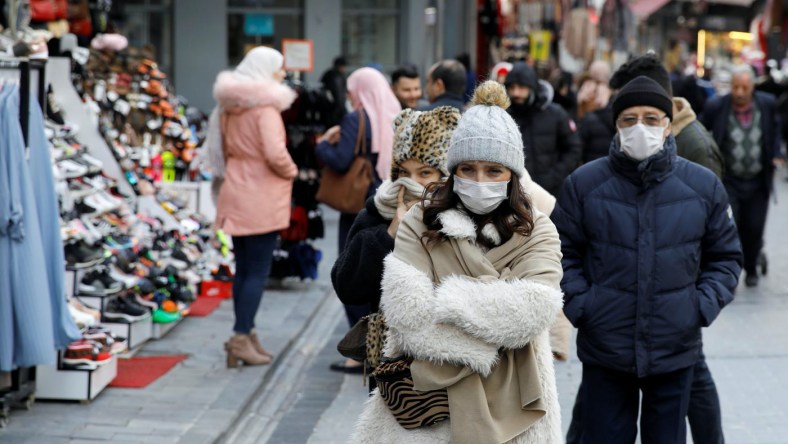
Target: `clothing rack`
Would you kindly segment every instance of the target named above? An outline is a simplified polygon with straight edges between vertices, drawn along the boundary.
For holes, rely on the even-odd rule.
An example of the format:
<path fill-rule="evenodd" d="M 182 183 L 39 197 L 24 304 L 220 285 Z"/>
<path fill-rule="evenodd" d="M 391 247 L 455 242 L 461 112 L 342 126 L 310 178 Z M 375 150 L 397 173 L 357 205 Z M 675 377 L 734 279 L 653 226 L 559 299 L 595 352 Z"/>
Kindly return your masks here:
<path fill-rule="evenodd" d="M 25 144 L 27 147 L 29 135 L 30 92 L 31 84 L 31 71 L 36 70 L 38 75 L 37 90 L 37 98 L 43 111 L 46 112 L 46 60 L 10 59 L 0 59 L 0 70 L 19 70 L 20 100 L 20 123 L 22 130 Z M 12 386 L 0 390 L 0 428 L 5 427 L 9 420 L 11 408 L 19 408 L 30 409 L 35 399 L 36 383 L 36 367 L 31 367 L 15 369 L 11 372 Z"/>
<path fill-rule="evenodd" d="M 20 123 L 22 130 L 25 143 L 27 146 L 29 135 L 29 123 L 31 79 L 31 73 L 34 69 L 37 73 L 37 97 L 43 113 L 46 113 L 46 60 L 31 59 L 0 59 L 0 70 L 18 70 L 20 73 L 19 79 L 20 91 Z"/>

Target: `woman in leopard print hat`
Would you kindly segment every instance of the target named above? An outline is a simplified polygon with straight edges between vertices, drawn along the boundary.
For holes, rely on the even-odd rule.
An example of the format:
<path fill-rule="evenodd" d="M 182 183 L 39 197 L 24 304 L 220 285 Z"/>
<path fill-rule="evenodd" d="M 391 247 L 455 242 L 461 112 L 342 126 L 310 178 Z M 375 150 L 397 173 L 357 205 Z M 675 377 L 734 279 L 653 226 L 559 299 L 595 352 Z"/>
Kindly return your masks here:
<path fill-rule="evenodd" d="M 350 305 L 370 305 L 370 312 L 377 312 L 381 295 L 380 286 L 383 273 L 383 259 L 394 249 L 394 240 L 400 221 L 410 207 L 421 198 L 427 185 L 444 179 L 448 174 L 446 165 L 448 148 L 452 133 L 457 126 L 461 115 L 457 109 L 452 107 L 440 107 L 430 111 L 416 111 L 409 109 L 402 111 L 394 121 L 394 138 L 391 177 L 380 185 L 375 195 L 366 201 L 366 208 L 359 213 L 348 235 L 346 246 L 334 264 L 331 275 L 334 288 L 342 303 Z M 352 360 L 333 363 L 332 370 L 362 373 L 362 364 Z"/>

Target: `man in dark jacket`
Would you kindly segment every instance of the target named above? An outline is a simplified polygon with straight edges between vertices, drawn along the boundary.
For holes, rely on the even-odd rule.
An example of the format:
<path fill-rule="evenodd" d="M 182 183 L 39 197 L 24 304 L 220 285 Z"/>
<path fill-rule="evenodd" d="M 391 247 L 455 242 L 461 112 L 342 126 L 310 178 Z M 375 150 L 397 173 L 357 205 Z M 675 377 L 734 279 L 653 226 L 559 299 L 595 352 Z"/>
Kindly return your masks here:
<path fill-rule="evenodd" d="M 695 366 L 688 418 L 694 442 L 716 444 L 724 444 L 720 402 L 715 383 L 701 350 L 700 358 Z M 718 147 L 704 126 L 696 120 L 696 115 L 685 99 L 673 96 L 673 119 L 671 123 L 672 132 L 677 146 L 677 154 L 682 157 L 712 170 L 721 179 L 723 162 Z M 610 80 L 611 87 L 618 90 L 635 78 L 642 75 L 648 77 L 658 83 L 671 95 L 671 83 L 669 74 L 657 58 L 651 55 L 646 55 L 635 59 L 621 66 Z M 567 444 L 578 444 L 581 432 L 579 422 L 582 406 L 576 405 L 567 438 Z M 613 130 L 607 141 L 608 150 L 615 131 L 611 101 L 607 108 L 609 112 L 609 123 Z M 591 131 L 598 135 L 596 143 L 602 143 L 601 134 L 608 128 L 592 127 Z M 585 128 L 581 122 L 581 134 Z"/>
<path fill-rule="evenodd" d="M 465 107 L 464 95 L 466 87 L 466 74 L 464 66 L 457 60 L 448 59 L 439 62 L 433 65 L 428 72 L 425 87 L 429 105 L 417 108 L 421 111 L 429 111 L 442 106 L 451 106 L 463 112 Z"/>
<path fill-rule="evenodd" d="M 582 159 L 583 163 L 587 163 L 602 157 L 607 156 L 612 138 L 615 134 L 616 130 L 612 114 L 612 99 L 604 108 L 586 113 L 578 125 L 579 136 L 583 145 L 583 150 Z"/>
<path fill-rule="evenodd" d="M 774 97 L 768 94 L 754 91 L 754 73 L 749 66 L 742 65 L 732 69 L 731 94 L 713 98 L 707 102 L 701 119 L 721 148 L 726 163 L 725 184 L 730 199 L 742 244 L 744 254 L 745 284 L 750 287 L 758 285 L 757 267 L 763 243 L 763 237 L 775 167 L 782 163 L 779 120 Z"/>
<path fill-rule="evenodd" d="M 552 217 L 561 237 L 564 272 L 562 288 L 565 294 L 564 313 L 578 329 L 578 356 L 583 363 L 582 402 L 582 442 L 629 443 L 636 441 L 639 406 L 642 442 L 686 442 L 686 421 L 694 369 L 701 350 L 701 327 L 709 326 L 732 298 L 741 268 L 740 245 L 723 185 L 711 171 L 676 156 L 675 139 L 670 135 L 673 110 L 671 98 L 659 84 L 642 75 L 620 89 L 612 105 L 617 131 L 608 156 L 583 166 L 567 178 Z"/>
<path fill-rule="evenodd" d="M 512 103 L 509 111 L 519 127 L 523 138 L 526 162 L 526 168 L 533 180 L 553 195 L 557 195 L 565 178 L 580 164 L 582 153 L 582 144 L 576 131 L 576 126 L 566 111 L 552 102 L 553 92 L 552 88 L 547 82 L 539 81 L 535 72 L 529 65 L 523 62 L 517 62 L 504 81 Z"/>
<path fill-rule="evenodd" d="M 347 113 L 346 104 L 347 93 L 346 86 L 347 62 L 343 56 L 339 56 L 334 59 L 332 68 L 326 71 L 321 77 L 321 82 L 325 90 L 330 92 L 333 106 L 332 113 L 329 120 L 332 124 L 338 124 Z"/>

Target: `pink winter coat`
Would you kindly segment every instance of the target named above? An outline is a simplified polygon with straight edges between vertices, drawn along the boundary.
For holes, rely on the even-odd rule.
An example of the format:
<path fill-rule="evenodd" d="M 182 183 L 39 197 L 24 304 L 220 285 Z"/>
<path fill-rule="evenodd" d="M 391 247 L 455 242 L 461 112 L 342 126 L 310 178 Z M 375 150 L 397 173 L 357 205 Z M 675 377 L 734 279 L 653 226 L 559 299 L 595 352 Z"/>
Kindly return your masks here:
<path fill-rule="evenodd" d="M 224 154 L 226 163 L 225 175 L 218 199 L 216 226 L 231 235 L 240 236 L 270 233 L 287 228 L 290 222 L 292 183 L 298 169 L 287 151 L 285 129 L 280 113 L 291 105 L 295 98 L 295 93 L 288 87 L 273 81 L 240 81 L 229 72 L 219 74 L 214 87 L 214 96 L 223 111 L 221 121 Z"/>

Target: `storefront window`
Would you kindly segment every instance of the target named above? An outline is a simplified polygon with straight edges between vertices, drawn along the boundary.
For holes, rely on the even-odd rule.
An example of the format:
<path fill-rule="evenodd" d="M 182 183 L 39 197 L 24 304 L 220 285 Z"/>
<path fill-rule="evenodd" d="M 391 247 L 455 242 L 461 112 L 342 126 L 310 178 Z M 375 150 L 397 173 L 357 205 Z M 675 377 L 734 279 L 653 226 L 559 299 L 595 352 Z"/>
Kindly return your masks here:
<path fill-rule="evenodd" d="M 128 38 L 130 46 L 139 48 L 149 46 L 154 50 L 159 68 L 166 73 L 170 73 L 172 66 L 172 0 L 131 0 L 123 3 L 122 10 L 123 21 L 119 24 L 121 32 Z"/>
<path fill-rule="evenodd" d="M 373 64 L 379 65 L 385 70 L 390 70 L 398 64 L 398 50 L 399 34 L 398 29 L 400 13 L 399 8 L 399 0 L 343 0 L 342 35 L 342 50 L 351 66 L 365 66 Z"/>
<path fill-rule="evenodd" d="M 258 46 L 269 46 L 281 51 L 282 38 L 303 38 L 304 33 L 303 24 L 303 2 L 290 0 L 229 0 L 228 5 L 228 64 L 232 66 L 237 65 L 251 48 Z"/>

